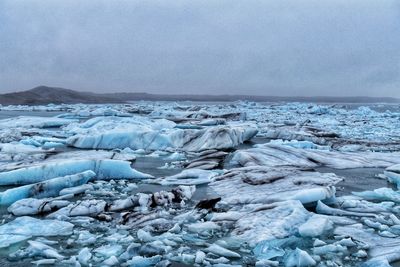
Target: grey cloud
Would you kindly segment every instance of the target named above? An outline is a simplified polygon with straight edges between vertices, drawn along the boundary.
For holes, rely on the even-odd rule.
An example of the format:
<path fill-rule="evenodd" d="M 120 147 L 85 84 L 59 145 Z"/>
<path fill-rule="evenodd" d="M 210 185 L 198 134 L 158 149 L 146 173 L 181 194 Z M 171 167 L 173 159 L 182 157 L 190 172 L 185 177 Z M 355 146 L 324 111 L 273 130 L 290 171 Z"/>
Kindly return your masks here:
<path fill-rule="evenodd" d="M 400 8 L 397 1 L 346 0 L 319 1 L 315 0 L 235 1 L 71 1 L 8 0 L 0 2 L 0 92 L 26 89 L 42 84 L 92 91 L 142 91 L 156 93 L 187 93 L 285 95 L 343 95 L 400 96 Z"/>

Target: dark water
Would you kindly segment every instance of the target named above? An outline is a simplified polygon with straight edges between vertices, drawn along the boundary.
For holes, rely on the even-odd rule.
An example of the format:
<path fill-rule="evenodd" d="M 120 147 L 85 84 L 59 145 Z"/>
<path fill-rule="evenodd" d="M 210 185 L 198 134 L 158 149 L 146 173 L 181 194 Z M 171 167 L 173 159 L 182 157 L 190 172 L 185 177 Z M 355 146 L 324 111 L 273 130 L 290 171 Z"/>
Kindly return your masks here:
<path fill-rule="evenodd" d="M 138 171 L 150 174 L 157 178 L 161 177 L 174 175 L 182 171 L 181 169 L 177 168 L 172 169 L 166 168 L 162 168 L 165 164 L 171 162 L 163 157 L 148 157 L 142 156 L 144 157 L 137 157 L 132 166 Z"/>
<path fill-rule="evenodd" d="M 358 192 L 363 191 L 372 190 L 383 187 L 391 187 L 392 185 L 385 180 L 377 177 L 377 175 L 384 173 L 384 168 L 359 168 L 339 170 L 326 167 L 320 167 L 315 169 L 322 173 L 334 173 L 339 176 L 344 178 L 344 180 L 336 185 L 336 195 L 338 196 L 349 195 L 353 192 Z"/>
<path fill-rule="evenodd" d="M 165 168 L 159 168 L 165 165 L 165 163 L 169 163 L 172 162 L 164 157 L 138 157 L 132 165 L 136 170 L 146 173 L 150 174 L 157 178 L 171 176 L 179 173 L 183 170 L 180 168 L 167 169 Z M 154 184 L 138 184 L 138 188 L 131 193 L 153 193 L 158 192 L 162 190 L 169 191 L 177 186 L 173 185 L 169 186 Z M 192 198 L 194 201 L 201 200 L 209 198 L 216 197 L 215 193 L 206 185 L 196 185 L 196 191 Z"/>

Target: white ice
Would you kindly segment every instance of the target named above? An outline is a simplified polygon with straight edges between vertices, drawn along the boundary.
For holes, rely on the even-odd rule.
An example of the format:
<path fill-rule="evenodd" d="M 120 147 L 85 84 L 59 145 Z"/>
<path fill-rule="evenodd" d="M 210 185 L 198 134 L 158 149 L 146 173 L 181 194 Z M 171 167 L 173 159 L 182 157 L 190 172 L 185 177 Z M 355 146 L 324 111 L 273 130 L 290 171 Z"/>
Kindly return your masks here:
<path fill-rule="evenodd" d="M 236 166 L 287 166 L 310 167 L 325 166 L 338 169 L 358 168 L 381 167 L 388 167 L 400 163 L 400 153 L 398 152 L 389 153 L 373 152 L 343 152 L 323 150 L 297 148 L 285 145 L 265 144 L 263 145 L 258 145 L 254 148 L 236 151 L 231 159 L 230 164 Z"/>
<path fill-rule="evenodd" d="M 35 215 L 43 213 L 47 213 L 64 207 L 69 205 L 71 203 L 67 200 L 57 199 L 45 199 L 26 198 L 15 202 L 10 206 L 6 209 L 12 214 L 16 216 L 31 215 Z"/>
<path fill-rule="evenodd" d="M 298 227 L 306 222 L 310 216 L 310 214 L 299 201 L 292 200 L 282 202 L 278 202 L 271 204 L 261 205 L 248 212 L 235 223 L 235 228 L 231 235 L 239 238 L 244 241 L 248 242 L 250 246 L 254 246 L 258 243 L 262 241 L 283 238 L 291 236 L 298 232 Z"/>
<path fill-rule="evenodd" d="M 246 203 L 268 203 L 292 199 L 300 200 L 303 204 L 331 198 L 335 196 L 335 189 L 333 185 L 341 181 L 341 178 L 331 173 L 321 173 L 310 171 L 305 171 L 289 168 L 280 168 L 262 167 L 258 166 L 256 167 L 248 167 L 233 169 L 230 170 L 220 176 L 214 178 L 215 181 L 210 184 L 210 188 L 225 201 L 231 204 Z"/>

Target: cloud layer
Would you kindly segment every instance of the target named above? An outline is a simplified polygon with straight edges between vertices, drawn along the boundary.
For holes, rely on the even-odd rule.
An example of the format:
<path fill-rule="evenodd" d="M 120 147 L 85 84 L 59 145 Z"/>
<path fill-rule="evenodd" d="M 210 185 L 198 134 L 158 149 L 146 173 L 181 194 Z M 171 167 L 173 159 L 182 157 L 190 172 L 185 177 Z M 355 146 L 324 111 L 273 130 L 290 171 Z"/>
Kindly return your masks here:
<path fill-rule="evenodd" d="M 6 0 L 0 2 L 0 92 L 28 89 L 40 84 L 100 92 L 129 91 L 160 93 L 289 95 L 359 95 L 400 97 L 400 6 L 396 0 L 341 0 L 321 1 L 317 0 L 233 1 L 224 0 L 212 1 L 130 1 L 96 1 Z"/>

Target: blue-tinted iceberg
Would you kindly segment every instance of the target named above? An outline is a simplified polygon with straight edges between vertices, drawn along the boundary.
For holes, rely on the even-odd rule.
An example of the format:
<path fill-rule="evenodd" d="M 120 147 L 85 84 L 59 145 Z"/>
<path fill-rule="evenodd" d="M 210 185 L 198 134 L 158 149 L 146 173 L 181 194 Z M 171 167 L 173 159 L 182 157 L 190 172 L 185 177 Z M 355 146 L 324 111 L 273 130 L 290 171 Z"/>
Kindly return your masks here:
<path fill-rule="evenodd" d="M 49 163 L 0 173 L 0 185 L 19 185 L 36 183 L 58 177 L 70 175 L 90 170 L 96 173 L 95 179 L 103 180 L 112 179 L 131 179 L 152 178 L 152 176 L 135 170 L 130 167 L 130 162 L 115 160 L 62 160 L 64 161 L 49 162 Z"/>
<path fill-rule="evenodd" d="M 111 149 L 119 148 L 122 149 L 126 148 L 152 150 L 161 150 L 180 149 L 188 151 L 200 151 L 210 149 L 226 149 L 235 147 L 244 142 L 249 140 L 257 134 L 257 128 L 246 126 L 218 126 L 198 130 L 192 129 L 177 129 L 172 127 L 176 126 L 171 122 L 166 123 L 166 120 L 156 121 L 135 117 L 134 119 L 130 118 L 116 118 L 99 120 L 99 118 L 95 118 L 75 127 L 71 127 L 70 131 L 76 134 L 68 139 L 68 144 L 75 147 L 82 148 Z"/>
<path fill-rule="evenodd" d="M 60 191 L 65 188 L 78 186 L 86 183 L 97 175 L 91 170 L 72 175 L 62 177 L 54 178 L 38 183 L 22 186 L 10 189 L 0 193 L 0 205 L 9 205 L 21 199 L 28 198 L 42 198 L 49 197 L 58 196 Z"/>

